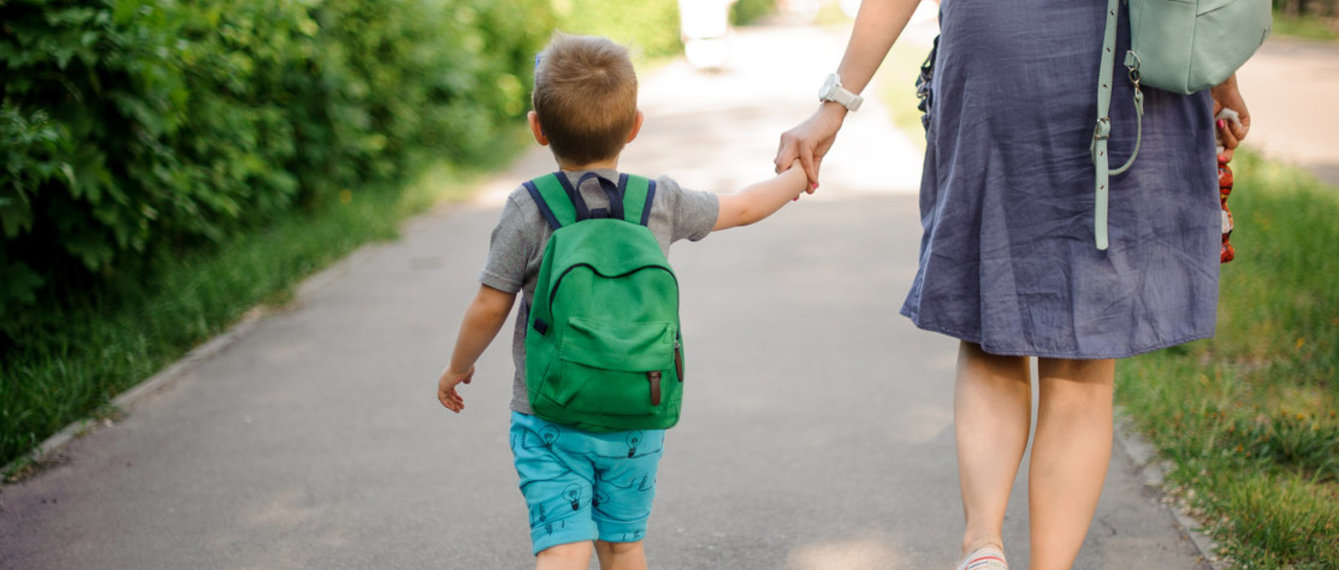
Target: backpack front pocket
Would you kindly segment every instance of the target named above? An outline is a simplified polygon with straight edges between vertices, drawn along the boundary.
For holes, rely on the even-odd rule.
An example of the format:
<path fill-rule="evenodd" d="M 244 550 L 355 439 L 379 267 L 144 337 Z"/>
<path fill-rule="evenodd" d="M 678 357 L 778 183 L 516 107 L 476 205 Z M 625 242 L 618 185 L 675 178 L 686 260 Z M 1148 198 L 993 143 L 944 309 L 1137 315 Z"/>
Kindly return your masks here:
<path fill-rule="evenodd" d="M 574 317 L 569 320 L 559 348 L 560 368 L 551 385 L 553 401 L 573 412 L 587 412 L 610 415 L 642 415 L 653 413 L 668 396 L 674 380 L 675 331 L 672 322 L 613 322 Z"/>

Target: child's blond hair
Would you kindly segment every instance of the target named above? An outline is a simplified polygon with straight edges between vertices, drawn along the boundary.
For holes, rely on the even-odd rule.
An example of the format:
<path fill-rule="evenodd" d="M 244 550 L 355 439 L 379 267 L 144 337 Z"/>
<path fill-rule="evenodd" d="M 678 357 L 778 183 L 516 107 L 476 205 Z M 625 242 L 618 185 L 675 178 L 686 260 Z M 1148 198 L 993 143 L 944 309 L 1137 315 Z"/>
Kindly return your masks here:
<path fill-rule="evenodd" d="M 637 113 L 637 79 L 626 49 L 603 37 L 573 36 L 556 32 L 547 48 L 540 55 L 535 66 L 535 85 L 531 100 L 540 126 L 556 158 L 573 164 L 587 164 L 615 157 L 621 151 L 634 127 Z"/>

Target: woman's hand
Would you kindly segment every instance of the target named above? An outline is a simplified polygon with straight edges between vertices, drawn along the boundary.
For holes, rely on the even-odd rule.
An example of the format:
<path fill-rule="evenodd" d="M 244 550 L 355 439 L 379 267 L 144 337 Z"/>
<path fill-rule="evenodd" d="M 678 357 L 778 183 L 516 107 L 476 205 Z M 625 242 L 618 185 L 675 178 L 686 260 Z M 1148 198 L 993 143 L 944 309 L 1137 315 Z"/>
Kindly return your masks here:
<path fill-rule="evenodd" d="M 1214 113 L 1215 117 L 1225 107 L 1238 113 L 1238 121 L 1226 121 L 1221 125 L 1216 125 L 1217 131 L 1220 135 L 1226 159 L 1231 160 L 1234 150 L 1246 136 L 1249 131 L 1251 122 L 1249 111 L 1242 96 L 1239 92 L 1235 75 L 1234 74 L 1221 84 L 1211 89 L 1211 95 L 1214 102 Z"/>
<path fill-rule="evenodd" d="M 844 120 L 846 109 L 838 104 L 829 102 L 824 104 L 809 118 L 781 135 L 778 151 L 774 161 L 775 171 L 779 173 L 788 170 L 797 159 L 808 178 L 808 193 L 812 193 L 818 186 L 818 175 L 823 157 L 831 147 Z"/>

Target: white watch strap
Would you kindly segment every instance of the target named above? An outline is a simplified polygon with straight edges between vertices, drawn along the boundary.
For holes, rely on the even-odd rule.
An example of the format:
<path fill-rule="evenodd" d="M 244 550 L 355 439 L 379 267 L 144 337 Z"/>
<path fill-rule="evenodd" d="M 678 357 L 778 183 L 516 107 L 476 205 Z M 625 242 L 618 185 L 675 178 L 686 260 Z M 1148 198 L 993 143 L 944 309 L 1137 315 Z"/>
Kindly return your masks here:
<path fill-rule="evenodd" d="M 831 89 L 825 88 L 826 93 L 820 93 L 820 100 L 825 101 L 831 101 L 840 104 L 852 112 L 856 111 L 864 101 L 862 97 L 845 89 L 841 84 L 840 76 L 834 72 L 828 79 Z"/>
<path fill-rule="evenodd" d="M 833 93 L 833 100 L 846 107 L 851 112 L 857 111 L 863 102 L 863 98 L 839 86 Z"/>

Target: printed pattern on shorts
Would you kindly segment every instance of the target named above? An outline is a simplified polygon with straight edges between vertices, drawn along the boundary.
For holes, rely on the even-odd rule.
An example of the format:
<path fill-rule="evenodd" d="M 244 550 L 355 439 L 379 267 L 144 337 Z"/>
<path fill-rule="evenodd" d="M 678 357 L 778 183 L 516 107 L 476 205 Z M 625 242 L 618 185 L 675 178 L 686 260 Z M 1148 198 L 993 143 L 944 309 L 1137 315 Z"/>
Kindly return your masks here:
<path fill-rule="evenodd" d="M 597 539 L 612 542 L 634 542 L 643 539 L 654 496 L 656 471 L 663 447 L 664 429 L 606 433 L 592 433 L 550 423 L 536 417 L 513 412 L 511 443 L 521 490 L 529 506 L 532 540 L 535 553 L 555 545 Z"/>

